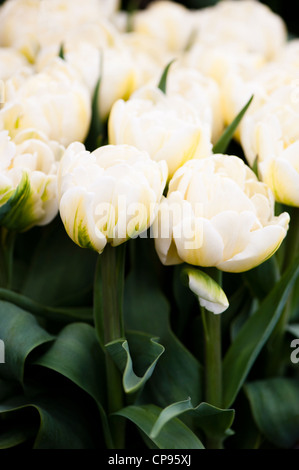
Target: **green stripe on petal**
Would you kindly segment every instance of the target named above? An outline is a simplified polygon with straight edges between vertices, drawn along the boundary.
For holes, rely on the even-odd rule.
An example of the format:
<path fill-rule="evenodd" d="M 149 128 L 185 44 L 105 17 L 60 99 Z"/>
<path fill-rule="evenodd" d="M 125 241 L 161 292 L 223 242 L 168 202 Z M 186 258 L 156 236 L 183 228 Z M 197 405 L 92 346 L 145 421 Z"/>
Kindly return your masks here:
<path fill-rule="evenodd" d="M 30 198 L 32 197 L 32 193 L 28 175 L 25 171 L 19 184 L 5 204 L 1 206 L 0 211 L 0 224 L 10 230 L 15 231 L 22 231 L 28 228 L 32 225 L 32 212 L 30 206 Z"/>

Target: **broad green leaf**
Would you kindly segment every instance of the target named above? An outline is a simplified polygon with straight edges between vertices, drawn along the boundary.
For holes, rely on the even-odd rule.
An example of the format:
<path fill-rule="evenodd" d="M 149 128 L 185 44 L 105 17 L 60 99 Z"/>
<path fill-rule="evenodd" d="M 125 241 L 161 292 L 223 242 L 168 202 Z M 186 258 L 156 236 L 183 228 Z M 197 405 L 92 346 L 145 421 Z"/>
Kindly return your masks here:
<path fill-rule="evenodd" d="M 97 254 L 89 250 L 85 250 L 80 248 L 69 239 L 59 218 L 49 225 L 41 230 L 37 230 L 33 235 L 35 235 L 36 245 L 35 249 L 31 249 L 31 258 L 29 261 L 29 269 L 24 277 L 24 281 L 20 293 L 43 305 L 58 307 L 66 306 L 69 307 L 82 307 L 88 305 L 92 306 L 92 291 Z M 30 236 L 26 237 L 20 237 L 19 244 L 19 251 L 26 253 L 27 248 L 31 241 Z"/>
<path fill-rule="evenodd" d="M 167 88 L 167 79 L 169 71 L 171 66 L 175 61 L 177 59 L 175 59 L 168 63 L 168 64 L 165 68 L 162 74 L 158 87 L 164 94 L 166 94 Z"/>
<path fill-rule="evenodd" d="M 66 377 L 94 398 L 98 404 L 103 404 L 104 400 L 105 374 L 103 353 L 98 344 L 94 328 L 88 324 L 80 323 L 73 323 L 63 328 L 49 349 L 33 363 L 51 369 Z"/>
<path fill-rule="evenodd" d="M 157 363 L 151 379 L 147 384 L 153 397 L 157 403 L 164 407 L 176 401 L 183 400 L 186 396 L 190 396 L 194 401 L 201 401 L 202 368 L 199 363 L 193 356 L 174 335 L 170 328 L 169 321 L 169 306 L 166 299 L 158 288 L 152 285 L 148 279 L 132 272 L 127 279 L 125 289 L 125 317 L 127 329 L 142 331 L 152 336 L 159 338 L 159 343 L 163 345 L 165 351 Z"/>
<path fill-rule="evenodd" d="M 5 347 L 5 364 L 1 364 L 0 369 L 0 377 L 15 379 L 22 383 L 23 379 L 25 361 L 30 353 L 36 348 L 41 345 L 49 342 L 53 340 L 53 336 L 46 332 L 38 323 L 35 317 L 29 313 L 10 303 L 6 302 L 0 301 L 0 338 L 4 341 Z"/>
<path fill-rule="evenodd" d="M 263 435 L 271 442 L 280 448 L 290 448 L 299 442 L 299 380 L 295 380 L 286 378 L 273 378 L 271 379 L 253 382 L 245 385 L 245 390 L 249 400 L 255 422 Z"/>
<path fill-rule="evenodd" d="M 165 425 L 174 418 L 183 414 L 188 415 L 194 418 L 194 423 L 204 431 L 207 436 L 214 436 L 224 437 L 225 434 L 231 426 L 234 419 L 234 410 L 223 410 L 204 402 L 195 407 L 194 408 L 190 399 L 175 403 L 162 410 L 151 431 L 150 435 L 151 439 L 157 437 Z"/>
<path fill-rule="evenodd" d="M 97 404 L 101 416 L 102 422 L 107 438 L 107 444 L 111 437 L 105 410 L 106 404 L 106 384 L 105 361 L 102 350 L 99 345 L 94 328 L 88 324 L 80 323 L 73 323 L 63 328 L 57 338 L 48 351 L 37 359 L 34 364 L 53 370 L 71 381 L 91 396 Z"/>
<path fill-rule="evenodd" d="M 195 268 L 188 267 L 183 269 L 182 273 L 183 279 L 187 279 L 188 284 L 191 291 L 196 295 L 201 306 L 202 307 L 215 314 L 219 314 L 225 311 L 229 307 L 229 303 L 225 294 L 221 287 L 212 278 L 202 271 Z"/>
<path fill-rule="evenodd" d="M 158 436 L 150 438 L 150 434 L 153 427 L 162 410 L 158 407 L 154 405 L 145 405 L 141 406 L 128 406 L 114 414 L 125 417 L 137 425 L 153 442 L 159 449 L 203 449 L 204 447 L 200 440 L 197 437 L 183 422 L 176 418 L 165 424 Z"/>
<path fill-rule="evenodd" d="M 123 375 L 123 386 L 126 393 L 133 393 L 139 390 L 149 380 L 152 375 L 158 360 L 165 350 L 163 346 L 157 342 L 157 338 L 153 338 L 149 335 L 138 332 L 127 332 L 126 334 L 127 340 L 120 339 L 107 344 L 105 347 L 122 373 Z"/>
<path fill-rule="evenodd" d="M 17 423 L 13 422 L 11 423 L 5 423 L 5 431 L 0 433 L 0 450 L 12 448 L 17 446 L 25 442 L 30 438 L 31 438 L 36 434 L 36 430 L 34 426 L 30 423 Z"/>
<path fill-rule="evenodd" d="M 169 316 L 170 312 L 170 306 L 168 301 L 161 290 L 161 283 L 169 278 L 172 285 L 171 270 L 162 267 L 154 250 L 153 239 L 137 239 L 131 241 L 129 248 L 136 249 L 136 255 L 132 257 L 132 270 L 126 279 L 124 294 L 124 309 L 126 330 L 140 331 L 146 333 L 152 337 L 158 337 L 165 350 L 157 363 L 150 381 L 148 381 L 143 392 L 149 394 L 151 401 L 164 408 L 173 403 L 191 397 L 193 403 L 198 403 L 202 401 L 202 366 L 198 361 L 174 334 L 171 328 Z"/>
<path fill-rule="evenodd" d="M 50 319 L 59 323 L 68 323 L 74 321 L 80 321 L 91 322 L 93 319 L 93 312 L 91 307 L 82 307 L 76 308 L 74 307 L 66 308 L 49 307 L 42 305 L 27 297 L 17 293 L 11 290 L 5 289 L 0 288 L 0 300 L 6 301 L 12 303 L 18 307 L 23 309 L 32 314 L 38 317 L 46 318 Z"/>
<path fill-rule="evenodd" d="M 256 312 L 246 322 L 236 338 L 230 347 L 223 361 L 223 387 L 224 393 L 223 404 L 224 408 L 229 408 L 234 401 L 258 355 L 268 339 L 280 318 L 292 287 L 299 273 L 299 254 L 292 263 L 275 287 L 264 300 Z"/>
<path fill-rule="evenodd" d="M 16 397 L 0 403 L 0 416 L 3 412 L 7 415 L 25 410 L 32 411 L 33 416 L 39 418 L 40 424 L 34 445 L 34 449 L 91 449 L 95 447 L 95 441 L 96 437 L 92 431 L 94 431 L 90 422 L 90 415 L 83 403 L 78 404 L 71 396 L 65 396 L 65 392 L 49 392 L 45 391 L 44 394 L 40 394 L 31 398 L 27 398 L 24 396 Z"/>
<path fill-rule="evenodd" d="M 253 99 L 253 95 L 247 103 L 239 113 L 233 121 L 227 128 L 214 146 L 213 149 L 213 153 L 216 154 L 224 154 L 226 151 L 228 146 L 234 135 L 237 128 L 243 117 L 250 105 Z"/>

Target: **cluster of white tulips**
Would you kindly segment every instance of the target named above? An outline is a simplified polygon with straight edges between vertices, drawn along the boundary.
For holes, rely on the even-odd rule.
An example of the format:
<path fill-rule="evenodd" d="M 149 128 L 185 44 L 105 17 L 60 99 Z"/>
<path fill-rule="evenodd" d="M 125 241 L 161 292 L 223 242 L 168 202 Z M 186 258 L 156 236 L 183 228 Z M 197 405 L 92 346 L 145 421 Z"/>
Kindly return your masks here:
<path fill-rule="evenodd" d="M 193 11 L 170 1 L 154 1 L 147 9 L 130 13 L 121 12 L 117 0 L 7 0 L 0 9 L 0 72 L 2 101 L 0 111 L 0 210 L 9 207 L 1 222 L 8 230 L 23 231 L 35 225 L 47 225 L 59 212 L 67 233 L 79 246 L 102 252 L 107 243 L 116 246 L 152 228 L 157 254 L 163 264 L 187 263 L 232 272 L 246 271 L 265 261 L 279 248 L 288 230 L 289 214 L 274 215 L 274 200 L 299 207 L 299 45 L 297 41 L 288 42 L 286 29 L 282 19 L 256 0 L 222 1 L 213 7 Z M 235 134 L 244 151 L 247 163 L 235 155 L 214 154 L 212 148 L 252 94 L 253 100 Z M 88 148 L 86 141 L 93 119 L 107 123 L 107 142 L 98 148 Z M 165 91 L 158 86 L 164 69 L 171 62 Z M 257 163 L 258 177 L 251 169 Z"/>

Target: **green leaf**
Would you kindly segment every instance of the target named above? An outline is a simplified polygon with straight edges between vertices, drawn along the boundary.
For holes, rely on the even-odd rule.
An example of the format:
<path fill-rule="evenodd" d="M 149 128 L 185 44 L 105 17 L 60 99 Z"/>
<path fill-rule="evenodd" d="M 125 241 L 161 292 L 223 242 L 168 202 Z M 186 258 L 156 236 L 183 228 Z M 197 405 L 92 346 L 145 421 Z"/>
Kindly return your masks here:
<path fill-rule="evenodd" d="M 101 55 L 101 68 L 100 75 L 95 88 L 92 99 L 92 117 L 89 132 L 85 142 L 86 147 L 89 151 L 93 151 L 101 145 L 103 145 L 104 138 L 106 137 L 107 131 L 106 127 L 101 118 L 99 106 L 100 100 L 99 100 L 101 88 L 101 84 L 103 72 L 103 55 Z"/>
<path fill-rule="evenodd" d="M 182 274 L 183 279 L 187 279 L 188 284 L 190 289 L 198 298 L 200 305 L 209 311 L 215 314 L 219 314 L 225 311 L 229 307 L 229 303 L 226 296 L 224 292 L 217 282 L 201 270 L 189 267 L 183 269 Z"/>
<path fill-rule="evenodd" d="M 5 347 L 5 364 L 1 364 L 0 369 L 0 377 L 14 379 L 22 383 L 23 382 L 24 368 L 27 357 L 34 349 L 41 345 L 49 342 L 53 340 L 53 336 L 47 333 L 37 322 L 34 316 L 14 305 L 6 302 L 0 301 L 0 338 L 4 341 Z"/>
<path fill-rule="evenodd" d="M 32 236 L 36 235 L 37 240 L 35 249 L 32 250 L 31 258 L 29 261 L 29 269 L 26 273 L 20 293 L 43 305 L 51 306 L 55 307 L 60 306 L 74 307 L 78 308 L 82 306 L 88 305 L 92 306 L 92 291 L 94 274 L 97 257 L 97 254 L 90 250 L 84 250 L 80 248 L 70 240 L 65 231 L 61 221 L 58 217 L 51 224 L 36 231 Z M 31 237 L 22 237 L 19 241 L 19 251 L 26 253 Z"/>
<path fill-rule="evenodd" d="M 14 304 L 19 307 L 36 316 L 50 319 L 59 323 L 68 323 L 74 321 L 92 322 L 93 318 L 93 311 L 91 307 L 84 307 L 74 308 L 76 307 L 62 308 L 48 307 L 40 304 L 27 297 L 17 293 L 11 290 L 5 289 L 0 288 L 0 299 Z"/>
<path fill-rule="evenodd" d="M 7 449 L 15 447 L 25 442 L 30 438 L 34 436 L 36 432 L 35 426 L 32 426 L 31 423 L 16 423 L 5 423 L 5 431 L 0 433 L 0 449 Z"/>
<path fill-rule="evenodd" d="M 167 79 L 170 67 L 174 63 L 176 59 L 175 59 L 168 63 L 168 64 L 165 68 L 162 74 L 160 81 L 158 85 L 158 88 L 165 94 L 166 94 L 167 84 Z"/>
<path fill-rule="evenodd" d="M 201 401 L 202 391 L 202 367 L 194 357 L 183 345 L 176 337 L 170 329 L 169 320 L 169 306 L 167 301 L 158 287 L 153 285 L 149 278 L 142 276 L 132 272 L 127 278 L 125 288 L 125 323 L 127 329 L 141 331 L 148 334 L 152 337 L 158 337 L 160 344 L 163 344 L 165 351 L 157 363 L 153 375 L 147 385 L 154 400 L 163 407 L 177 401 L 183 400 L 186 396 L 190 396 L 192 400 L 197 402 Z"/>
<path fill-rule="evenodd" d="M 85 403 L 78 404 L 71 396 L 67 396 L 63 393 L 54 391 L 48 392 L 46 389 L 43 393 L 27 398 L 24 396 L 15 397 L 0 403 L 0 414 L 5 413 L 8 417 L 10 413 L 20 412 L 24 410 L 32 411 L 40 419 L 40 424 L 34 445 L 34 449 L 92 449 L 95 445 L 95 437 L 91 429 L 90 416 L 86 409 L 82 406 Z M 14 430 L 18 433 L 18 427 Z"/>
<path fill-rule="evenodd" d="M 64 44 L 62 42 L 60 47 L 58 56 L 63 60 L 65 60 Z"/>
<path fill-rule="evenodd" d="M 203 449 L 204 447 L 200 440 L 197 437 L 189 428 L 178 419 L 174 418 L 164 426 L 158 436 L 151 438 L 154 444 L 160 449 Z M 141 406 L 128 406 L 114 414 L 127 418 L 135 424 L 150 438 L 150 433 L 154 425 L 162 410 L 162 409 L 154 405 L 145 405 Z"/>
<path fill-rule="evenodd" d="M 213 149 L 213 153 L 216 154 L 224 154 L 229 144 L 232 139 L 239 124 L 250 105 L 253 99 L 253 94 L 247 103 L 239 113 L 233 121 L 227 128 L 214 146 Z"/>
<path fill-rule="evenodd" d="M 258 355 L 268 339 L 280 318 L 292 287 L 299 273 L 299 255 L 297 255 L 292 264 L 286 271 L 275 287 L 263 301 L 258 309 L 246 322 L 236 338 L 230 347 L 223 361 L 223 387 L 224 393 L 223 404 L 224 408 L 229 408 L 234 401 Z"/>
<path fill-rule="evenodd" d="M 271 379 L 253 382 L 245 385 L 245 390 L 248 397 L 255 422 L 262 433 L 268 440 L 280 448 L 292 448 L 299 440 L 299 403 L 298 399 L 299 393 L 299 380 L 295 380 L 286 378 L 273 378 Z"/>
<path fill-rule="evenodd" d="M 157 338 L 153 338 L 149 335 L 139 332 L 127 332 L 126 334 L 127 340 L 120 339 L 109 343 L 105 346 L 107 350 L 122 373 L 123 375 L 123 386 L 126 393 L 133 393 L 139 390 L 149 380 L 152 375 L 158 360 L 165 350 L 163 346 L 157 342 Z"/>
<path fill-rule="evenodd" d="M 106 405 L 106 385 L 105 362 L 104 356 L 97 339 L 95 330 L 92 326 L 82 323 L 72 323 L 61 330 L 57 338 L 48 351 L 36 360 L 34 364 L 50 369 L 67 378 L 83 390 L 93 398 L 97 404 L 101 417 L 107 444 L 109 443 L 111 438 L 106 413 L 104 409 Z"/>
<path fill-rule="evenodd" d="M 95 331 L 93 327 L 87 324 L 81 323 L 73 323 L 63 328 L 49 349 L 33 363 L 51 369 L 66 377 L 94 398 L 97 403 L 101 405 L 104 401 L 104 386 L 103 381 L 105 376 L 104 359 L 102 351 L 97 341 Z"/>
<path fill-rule="evenodd" d="M 166 424 L 174 418 L 184 414 L 186 414 L 194 418 L 194 423 L 203 430 L 208 437 L 215 436 L 223 437 L 227 431 L 231 426 L 234 419 L 234 410 L 223 410 L 204 402 L 200 403 L 197 407 L 193 407 L 190 397 L 189 399 L 171 405 L 162 410 L 151 431 L 150 436 L 152 438 L 156 438 Z"/>

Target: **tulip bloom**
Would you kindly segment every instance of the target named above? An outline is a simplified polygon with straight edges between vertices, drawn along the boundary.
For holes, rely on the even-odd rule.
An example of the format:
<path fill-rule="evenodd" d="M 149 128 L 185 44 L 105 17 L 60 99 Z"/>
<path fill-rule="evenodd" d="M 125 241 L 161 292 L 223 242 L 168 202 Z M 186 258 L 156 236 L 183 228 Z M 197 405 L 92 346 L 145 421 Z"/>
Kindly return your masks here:
<path fill-rule="evenodd" d="M 206 159 L 189 161 L 176 172 L 169 185 L 168 195 L 162 202 L 153 228 L 156 239 L 156 250 L 163 264 L 168 265 L 185 262 L 190 264 L 205 267 L 216 267 L 221 270 L 231 272 L 240 272 L 248 270 L 260 264 L 271 256 L 278 248 L 286 235 L 290 216 L 285 212 L 278 217 L 274 217 L 274 198 L 269 188 L 263 183 L 258 181 L 254 173 L 236 156 L 214 155 Z"/>
<path fill-rule="evenodd" d="M 149 153 L 152 159 L 156 161 L 166 160 L 170 178 L 175 171 L 187 161 L 193 158 L 201 158 L 210 155 L 212 151 L 211 132 L 208 122 L 203 122 L 200 118 L 197 110 L 181 96 L 166 96 L 159 88 L 145 87 L 134 93 L 128 101 L 118 100 L 112 108 L 108 124 L 110 144 L 118 145 L 123 144 L 132 145 Z"/>
<path fill-rule="evenodd" d="M 263 105 L 257 108 L 255 112 L 248 115 L 244 120 L 241 127 L 241 141 L 247 161 L 252 165 L 256 156 L 259 176 L 273 191 L 276 201 L 289 205 L 299 207 L 299 158 L 298 154 L 299 144 L 299 101 L 295 94 L 297 93 L 292 84 L 283 86 L 272 93 L 267 102 Z"/>
<path fill-rule="evenodd" d="M 128 239 L 137 236 L 146 230 L 153 222 L 167 180 L 167 166 L 165 162 L 155 162 L 151 160 L 148 154 L 133 147 L 125 145 L 117 146 L 110 145 L 101 147 L 91 153 L 86 150 L 84 145 L 79 143 L 73 143 L 67 149 L 60 165 L 58 180 L 58 186 L 60 201 L 60 212 L 66 231 L 75 243 L 84 248 L 90 248 L 101 253 L 104 249 L 107 243 L 117 247 Z"/>
<path fill-rule="evenodd" d="M 35 225 L 44 225 L 50 222 L 58 214 L 58 205 L 56 179 L 58 162 L 63 153 L 64 148 L 55 142 L 50 142 L 46 136 L 35 130 L 21 132 L 13 142 L 6 131 L 0 132 L 0 204 L 1 209 L 0 218 L 0 224 L 13 231 L 25 231 Z"/>
<path fill-rule="evenodd" d="M 23 80 L 21 74 L 6 82 L 6 102 L 0 113 L 0 129 L 7 130 L 13 139 L 22 130 L 34 128 L 47 135 L 50 140 L 54 140 L 65 146 L 76 140 L 82 141 L 86 138 L 89 128 L 91 117 L 91 98 L 87 88 L 83 85 L 72 67 L 60 59 L 56 58 L 41 73 L 24 75 Z"/>

